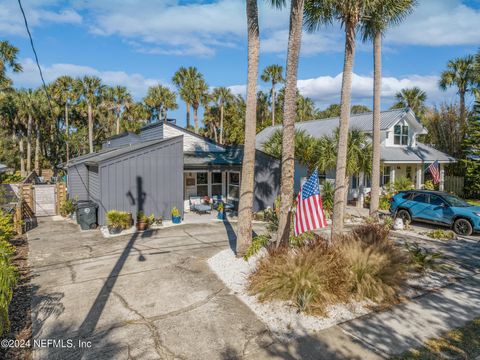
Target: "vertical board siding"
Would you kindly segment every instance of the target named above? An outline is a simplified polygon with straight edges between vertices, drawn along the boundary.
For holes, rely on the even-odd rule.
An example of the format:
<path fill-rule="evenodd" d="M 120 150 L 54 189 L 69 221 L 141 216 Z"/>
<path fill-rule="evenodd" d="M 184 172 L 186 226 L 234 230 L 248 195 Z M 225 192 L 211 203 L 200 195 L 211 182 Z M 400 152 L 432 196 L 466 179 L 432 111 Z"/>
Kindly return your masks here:
<path fill-rule="evenodd" d="M 141 139 L 138 135 L 131 133 L 122 136 L 110 139 L 107 140 L 102 143 L 102 149 L 116 147 L 126 145 L 140 143 Z"/>
<path fill-rule="evenodd" d="M 67 181 L 69 198 L 79 200 L 88 200 L 88 176 L 87 167 L 83 164 L 77 164 L 79 165 L 72 166 L 68 168 L 68 174 Z"/>
<path fill-rule="evenodd" d="M 171 219 L 171 210 L 174 205 L 183 213 L 183 141 L 179 137 L 176 141 L 161 143 L 156 146 L 126 154 L 118 159 L 107 160 L 100 165 L 101 196 L 102 200 L 99 212 L 99 224 L 105 224 L 105 213 L 109 210 L 118 210 L 131 212 L 134 219 L 143 202 L 143 211 L 148 215 L 153 214 L 157 217 L 161 216 L 165 219 Z"/>
<path fill-rule="evenodd" d="M 99 172 L 98 166 L 87 166 L 88 172 L 88 194 L 89 200 L 93 201 L 97 203 L 101 201 L 100 185 Z"/>
<path fill-rule="evenodd" d="M 269 207 L 273 207 L 274 202 L 279 193 L 281 174 L 281 161 L 260 151 L 256 151 L 254 177 L 254 190 L 253 211 L 257 212 L 258 211 L 263 210 Z"/>
<path fill-rule="evenodd" d="M 226 150 L 222 147 L 199 137 L 177 128 L 167 124 L 162 126 L 164 127 L 163 134 L 164 138 L 168 138 L 183 135 L 184 139 L 184 151 L 199 151 L 218 152 L 222 152 Z"/>
<path fill-rule="evenodd" d="M 142 130 L 141 129 L 140 136 L 141 141 L 146 141 L 165 138 L 164 137 L 163 132 L 163 124 L 158 124 L 157 126 L 153 126 Z"/>

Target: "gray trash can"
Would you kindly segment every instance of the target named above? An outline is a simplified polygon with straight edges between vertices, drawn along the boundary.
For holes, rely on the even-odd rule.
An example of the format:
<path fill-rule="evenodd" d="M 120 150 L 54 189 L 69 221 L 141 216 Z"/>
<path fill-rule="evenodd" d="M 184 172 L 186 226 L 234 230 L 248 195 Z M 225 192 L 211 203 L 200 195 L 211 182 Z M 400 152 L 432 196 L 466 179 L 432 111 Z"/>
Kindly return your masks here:
<path fill-rule="evenodd" d="M 82 230 L 95 229 L 97 226 L 97 211 L 98 205 L 91 201 L 82 201 L 77 203 L 76 214 L 77 222 L 80 226 Z"/>

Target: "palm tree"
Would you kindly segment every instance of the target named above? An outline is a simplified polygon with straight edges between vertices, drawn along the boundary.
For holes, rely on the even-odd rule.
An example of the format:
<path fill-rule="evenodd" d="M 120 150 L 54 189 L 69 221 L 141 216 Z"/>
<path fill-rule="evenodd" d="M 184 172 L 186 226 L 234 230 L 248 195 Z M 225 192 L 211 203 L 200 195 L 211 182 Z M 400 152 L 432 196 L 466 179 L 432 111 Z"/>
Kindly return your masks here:
<path fill-rule="evenodd" d="M 115 116 L 115 134 L 120 135 L 122 110 L 128 107 L 133 101 L 132 97 L 127 88 L 126 87 L 117 85 L 113 87 L 108 87 L 105 96 L 111 104 L 111 106 Z"/>
<path fill-rule="evenodd" d="M 425 102 L 427 98 L 426 92 L 417 87 L 411 88 L 405 88 L 400 91 L 396 93 L 395 97 L 397 101 L 391 108 L 410 108 L 419 118 L 423 118 L 425 111 Z"/>
<path fill-rule="evenodd" d="M 187 89 L 191 87 L 191 83 L 196 83 L 199 79 L 203 79 L 203 75 L 200 73 L 196 67 L 190 67 L 186 68 L 182 66 L 177 71 L 173 76 L 172 81 L 177 88 L 179 94 L 181 98 L 186 104 L 186 127 L 190 129 L 190 107 L 193 101 L 191 92 Z"/>
<path fill-rule="evenodd" d="M 33 89 L 22 89 L 17 92 L 17 99 L 18 107 L 20 111 L 20 116 L 23 118 L 26 125 L 27 144 L 26 163 L 26 172 L 28 175 L 31 171 L 32 159 L 32 141 L 33 125 L 34 101 Z"/>
<path fill-rule="evenodd" d="M 223 144 L 224 122 L 224 110 L 226 103 L 227 103 L 233 100 L 233 95 L 230 89 L 225 87 L 218 87 L 213 90 L 212 94 L 212 98 L 220 109 L 220 136 L 219 138 L 220 144 Z"/>
<path fill-rule="evenodd" d="M 145 105 L 150 109 L 151 115 L 151 119 L 167 120 L 167 111 L 175 109 L 178 107 L 176 101 L 176 94 L 168 88 L 164 86 L 160 85 L 149 87 L 147 95 L 144 99 Z"/>
<path fill-rule="evenodd" d="M 285 93 L 283 111 L 282 161 L 281 165 L 280 212 L 279 222 L 276 239 L 277 247 L 282 243 L 288 243 L 290 235 L 291 215 L 291 209 L 293 204 L 294 186 L 295 124 L 297 113 L 297 76 L 300 51 L 304 10 L 305 0 L 291 0 L 289 36 L 287 54 Z M 283 0 L 272 0 L 272 5 L 281 8 L 286 4 Z M 273 79 L 272 81 L 272 90 L 273 88 Z"/>
<path fill-rule="evenodd" d="M 343 225 L 345 206 L 345 195 L 347 191 L 346 184 L 346 173 L 347 149 L 350 115 L 352 75 L 355 52 L 357 29 L 361 21 L 368 17 L 378 0 L 310 0 L 306 2 L 305 10 L 306 24 L 309 31 L 315 31 L 326 23 L 331 23 L 335 20 L 339 20 L 345 31 L 345 43 L 344 62 L 342 78 L 341 101 L 340 124 L 337 158 L 334 205 L 334 211 L 332 221 L 332 239 L 343 231 Z"/>
<path fill-rule="evenodd" d="M 94 153 L 93 140 L 94 114 L 95 107 L 99 104 L 104 92 L 105 86 L 102 82 L 100 78 L 93 76 L 85 76 L 82 78 L 77 80 L 77 86 L 78 90 L 81 95 L 87 106 L 88 122 L 88 134 L 89 152 Z"/>
<path fill-rule="evenodd" d="M 370 215 L 376 216 L 378 211 L 380 191 L 380 138 L 381 84 L 381 49 L 382 37 L 389 26 L 400 23 L 407 15 L 411 13 L 416 2 L 415 0 L 384 0 L 379 2 L 368 19 L 362 23 L 363 37 L 363 41 L 373 41 L 374 59 L 374 80 L 373 121 L 373 149 L 372 178 L 370 204 Z"/>
<path fill-rule="evenodd" d="M 11 68 L 13 72 L 20 72 L 23 70 L 21 65 L 17 61 L 18 48 L 17 48 L 12 45 L 7 41 L 0 41 L 0 90 L 11 87 L 11 80 L 7 77 L 6 72 L 8 68 Z"/>
<path fill-rule="evenodd" d="M 66 136 L 65 144 L 66 148 L 66 161 L 69 162 L 69 138 L 70 134 L 69 129 L 69 106 L 71 102 L 74 98 L 74 79 L 69 76 L 61 76 L 55 80 L 52 87 L 53 91 L 53 97 L 60 105 L 64 107 L 65 132 Z"/>
<path fill-rule="evenodd" d="M 303 122 L 303 121 L 312 120 L 315 118 L 316 111 L 315 106 L 315 104 L 312 99 L 303 96 L 299 94 L 297 97 L 297 115 L 298 121 Z"/>
<path fill-rule="evenodd" d="M 258 9 L 256 0 L 247 0 L 246 5 L 248 40 L 248 69 L 247 94 L 245 124 L 245 132 L 244 153 L 242 167 L 238 216 L 237 256 L 243 256 L 251 243 L 252 239 L 252 214 L 254 183 L 255 149 L 256 125 L 256 98 L 258 70 L 260 42 L 259 35 Z"/>
<path fill-rule="evenodd" d="M 460 99 L 460 118 L 461 128 L 465 130 L 466 124 L 466 114 L 465 97 L 468 92 L 472 91 L 478 80 L 475 75 L 475 59 L 472 55 L 468 55 L 462 58 L 457 58 L 448 62 L 447 69 L 441 75 L 439 85 L 442 90 L 445 90 L 449 87 L 456 86 Z"/>
<path fill-rule="evenodd" d="M 194 129 L 197 134 L 199 130 L 198 117 L 198 110 L 200 105 L 204 105 L 208 104 L 209 96 L 208 90 L 208 86 L 204 80 L 202 75 L 199 72 L 197 77 L 188 82 L 185 89 L 187 95 L 186 96 L 190 99 L 193 110 L 194 122 Z"/>
<path fill-rule="evenodd" d="M 265 82 L 271 82 L 271 90 L 270 92 L 272 105 L 271 106 L 272 126 L 276 125 L 275 124 L 276 95 L 275 88 L 278 83 L 283 83 L 285 80 L 283 76 L 283 67 L 277 64 L 273 64 L 266 67 L 263 72 L 261 76 L 261 80 Z M 272 0 L 272 5 L 273 3 L 276 7 L 275 3 L 278 2 L 282 3 L 282 8 L 284 1 Z"/>

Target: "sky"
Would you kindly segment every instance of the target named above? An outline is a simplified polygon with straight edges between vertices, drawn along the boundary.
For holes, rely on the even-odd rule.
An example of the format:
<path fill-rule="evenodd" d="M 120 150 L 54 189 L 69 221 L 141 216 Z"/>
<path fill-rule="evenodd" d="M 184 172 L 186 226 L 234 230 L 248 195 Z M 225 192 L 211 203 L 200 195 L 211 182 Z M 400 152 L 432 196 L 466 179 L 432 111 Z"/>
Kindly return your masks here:
<path fill-rule="evenodd" d="M 244 94 L 247 75 L 247 45 L 245 0 L 74 0 L 70 1 L 50 0 L 22 0 L 45 79 L 48 83 L 61 75 L 81 76 L 86 75 L 98 75 L 107 85 L 126 85 L 138 101 L 144 96 L 149 86 L 160 84 L 174 88 L 171 82 L 172 75 L 181 66 L 197 66 L 210 87 L 228 86 L 236 93 Z M 403 88 L 418 86 L 427 92 L 429 105 L 454 102 L 457 97 L 455 90 L 441 91 L 438 87 L 439 75 L 445 68 L 450 59 L 476 53 L 480 46 L 480 0 L 419 0 L 415 11 L 403 23 L 387 31 L 383 43 L 383 74 L 382 107 L 386 109 L 393 104 L 395 93 Z M 313 99 L 320 109 L 339 101 L 343 61 L 344 33 L 337 23 L 313 33 L 303 33 L 298 79 L 300 93 Z M 17 0 L 0 0 L 0 39 L 9 41 L 20 49 L 19 59 L 24 69 L 23 73 L 11 75 L 16 87 L 35 87 L 40 85 L 40 80 Z M 289 11 L 273 9 L 265 1 L 259 0 L 259 10 L 261 42 L 260 70 L 271 64 L 279 64 L 285 67 L 288 32 Z M 352 103 L 372 106 L 373 65 L 372 46 L 358 39 L 353 78 Z M 169 113 L 181 125 L 185 125 L 185 107 L 179 98 L 179 108 Z M 269 85 L 259 81 L 259 88 L 267 90 Z"/>

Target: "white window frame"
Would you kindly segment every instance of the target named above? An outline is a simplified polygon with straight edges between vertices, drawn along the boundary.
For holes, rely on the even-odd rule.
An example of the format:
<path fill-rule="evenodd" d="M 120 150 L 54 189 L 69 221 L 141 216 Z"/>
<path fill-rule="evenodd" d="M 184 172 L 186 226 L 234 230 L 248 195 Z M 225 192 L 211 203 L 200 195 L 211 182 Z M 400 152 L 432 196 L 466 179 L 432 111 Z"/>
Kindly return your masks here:
<path fill-rule="evenodd" d="M 238 192 L 240 195 L 240 190 L 241 176 L 240 171 L 228 171 L 227 174 L 227 200 L 230 200 L 239 201 L 239 198 L 235 198 L 230 196 L 230 187 L 233 186 L 238 188 Z M 234 185 L 230 184 L 230 175 L 231 173 L 235 173 L 238 174 L 239 178 L 239 182 L 238 185 Z"/>

